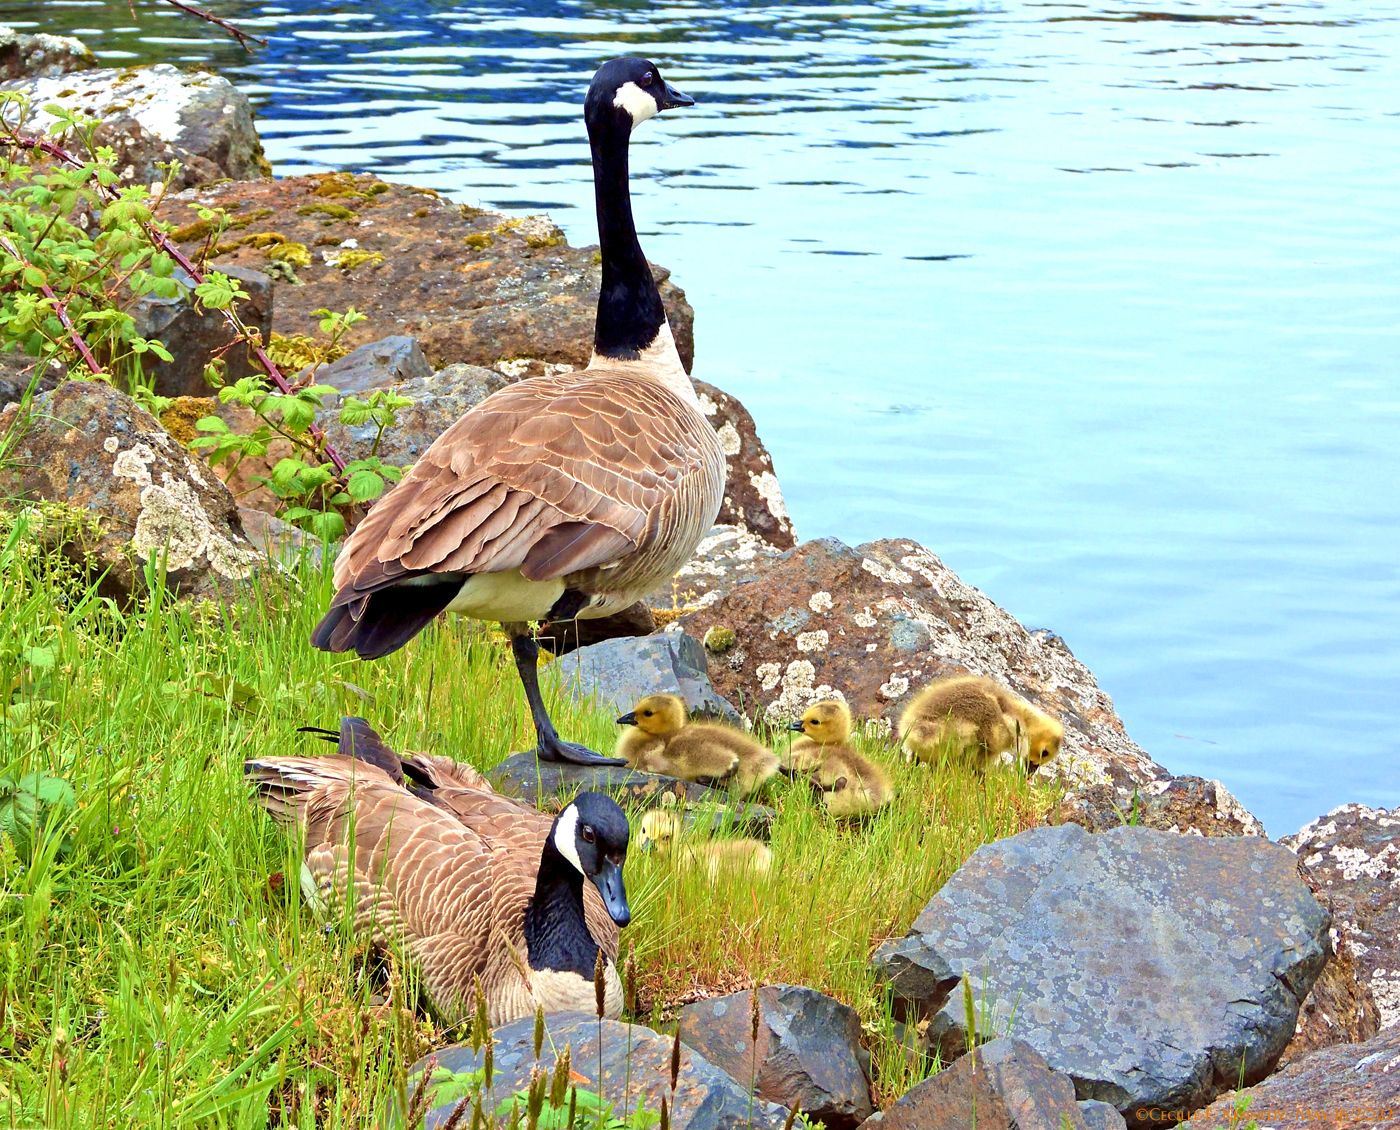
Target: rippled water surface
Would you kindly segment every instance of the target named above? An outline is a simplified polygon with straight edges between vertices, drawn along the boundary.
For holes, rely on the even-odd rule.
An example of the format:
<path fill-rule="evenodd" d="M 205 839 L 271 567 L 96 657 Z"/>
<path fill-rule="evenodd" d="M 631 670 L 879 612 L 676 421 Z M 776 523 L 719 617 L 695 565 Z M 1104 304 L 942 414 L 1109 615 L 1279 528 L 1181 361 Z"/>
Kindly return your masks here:
<path fill-rule="evenodd" d="M 1171 770 L 1222 777 L 1277 835 L 1345 800 L 1400 804 L 1391 722 L 1400 706 L 1400 234 L 1400 8 L 1395 1 L 991 3 L 959 9 L 915 2 L 771 4 L 584 2 L 219 4 L 272 42 L 252 57 L 145 0 L 133 21 L 125 2 L 0 2 L 0 19 L 76 32 L 110 60 L 213 60 L 254 98 L 277 173 L 348 167 L 435 187 L 468 202 L 550 212 L 578 244 L 595 241 L 580 99 L 594 66 L 614 53 L 648 53 L 700 105 L 645 126 L 634 147 L 636 209 L 648 255 L 672 267 L 697 309 L 697 374 L 740 395 L 759 420 L 802 536 L 915 537 L 1025 622 L 1060 632 L 1113 696 L 1133 736 Z"/>

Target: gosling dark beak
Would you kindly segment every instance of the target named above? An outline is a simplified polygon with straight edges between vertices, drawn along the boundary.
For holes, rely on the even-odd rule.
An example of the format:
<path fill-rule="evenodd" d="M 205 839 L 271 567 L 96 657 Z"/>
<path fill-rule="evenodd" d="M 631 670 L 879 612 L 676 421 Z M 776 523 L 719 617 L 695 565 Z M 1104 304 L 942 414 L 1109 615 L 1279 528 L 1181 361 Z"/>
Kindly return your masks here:
<path fill-rule="evenodd" d="M 635 726 L 637 723 L 637 718 L 635 712 L 627 712 L 616 719 L 617 725 L 628 725 Z"/>
<path fill-rule="evenodd" d="M 789 727 L 790 730 L 796 732 L 804 732 L 804 725 L 802 721 L 798 720 L 791 723 Z"/>
<path fill-rule="evenodd" d="M 609 915 L 619 927 L 629 925 L 631 914 L 624 885 L 621 866 L 609 860 L 603 858 L 599 871 L 590 878 L 599 891 Z"/>
<path fill-rule="evenodd" d="M 695 105 L 695 100 L 691 97 L 682 93 L 668 83 L 663 82 L 664 89 L 661 101 L 662 110 L 681 107 L 689 107 Z"/>

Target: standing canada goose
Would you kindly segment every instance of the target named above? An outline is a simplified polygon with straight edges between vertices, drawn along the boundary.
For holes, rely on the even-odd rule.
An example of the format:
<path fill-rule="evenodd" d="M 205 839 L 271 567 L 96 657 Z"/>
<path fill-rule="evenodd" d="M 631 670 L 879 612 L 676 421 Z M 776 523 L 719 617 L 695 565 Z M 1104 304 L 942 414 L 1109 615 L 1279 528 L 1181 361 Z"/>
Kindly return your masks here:
<path fill-rule="evenodd" d="M 968 675 L 938 679 L 916 694 L 900 720 L 899 731 L 907 759 L 931 762 L 944 750 L 974 758 L 983 766 L 1006 758 L 1026 765 L 1033 771 L 1058 754 L 1063 738 L 1063 724 L 988 677 Z"/>
<path fill-rule="evenodd" d="M 631 920 L 622 875 L 629 839 L 627 821 L 615 802 L 599 793 L 581 793 L 553 819 L 489 790 L 468 785 L 476 774 L 441 758 L 414 755 L 401 761 L 401 779 L 418 781 L 426 796 L 410 792 L 385 763 L 396 754 L 356 743 L 353 756 L 255 758 L 245 763 L 245 772 L 257 786 L 259 803 L 282 824 L 299 826 L 305 838 L 301 881 L 308 903 L 334 921 L 351 897 L 355 930 L 382 942 L 397 938 L 418 967 L 432 1009 L 450 1024 L 469 1014 L 479 978 L 493 1026 L 537 1010 L 595 1009 L 594 969 L 600 949 L 605 959 L 605 1014 L 619 1016 L 623 996 L 615 965 L 619 928 Z"/>
<path fill-rule="evenodd" d="M 844 702 L 832 700 L 813 704 L 806 709 L 801 718 L 791 724 L 791 729 L 804 735 L 793 740 L 789 766 L 795 771 L 806 770 L 815 784 L 823 791 L 826 808 L 831 815 L 840 818 L 868 816 L 888 804 L 893 799 L 893 787 L 885 769 L 856 751 L 848 744 L 853 725 L 851 712 Z"/>
<path fill-rule="evenodd" d="M 744 796 L 752 795 L 778 771 L 779 763 L 777 756 L 743 732 L 719 723 L 689 722 L 684 700 L 672 694 L 657 694 L 644 697 L 633 710 L 617 718 L 617 724 L 637 728 L 620 736 L 617 751 L 632 767 L 647 772 L 662 773 L 682 779 L 734 787 Z"/>
<path fill-rule="evenodd" d="M 694 103 L 663 80 L 655 65 L 639 57 L 608 61 L 594 76 L 584 104 L 592 155 L 602 268 L 592 359 L 586 369 L 520 381 L 489 396 L 447 429 L 348 537 L 335 565 L 336 594 L 311 639 L 317 648 L 375 659 L 401 647 L 445 610 L 503 623 L 537 733 L 536 755 L 543 760 L 605 765 L 620 763 L 558 736 L 538 687 L 538 649 L 529 622 L 606 616 L 623 609 L 669 578 L 686 562 L 718 514 L 725 483 L 724 455 L 679 358 L 653 276 L 637 240 L 628 190 L 628 143 L 633 128 L 662 110 Z"/>
<path fill-rule="evenodd" d="M 652 809 L 643 816 L 638 835 L 638 846 L 644 850 L 654 849 L 667 854 L 679 844 L 679 850 L 674 853 L 677 866 L 687 870 L 703 870 L 710 885 L 716 883 L 723 872 L 747 872 L 756 878 L 768 874 L 772 864 L 772 852 L 768 846 L 752 838 L 719 838 L 684 843 L 682 819 L 678 813 L 663 809 Z"/>

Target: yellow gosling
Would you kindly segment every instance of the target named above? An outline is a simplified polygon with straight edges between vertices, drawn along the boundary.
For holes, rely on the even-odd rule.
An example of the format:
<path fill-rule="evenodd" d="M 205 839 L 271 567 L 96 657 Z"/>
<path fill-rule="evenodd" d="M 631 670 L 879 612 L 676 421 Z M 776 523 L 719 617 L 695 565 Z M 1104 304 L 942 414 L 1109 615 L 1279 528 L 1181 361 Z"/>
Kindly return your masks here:
<path fill-rule="evenodd" d="M 855 751 L 848 743 L 853 727 L 853 719 L 846 703 L 832 700 L 812 704 L 791 727 L 802 735 L 793 742 L 789 766 L 796 772 L 806 770 L 815 784 L 822 789 L 827 810 L 835 818 L 855 818 L 871 815 L 893 800 L 893 789 L 888 773 L 879 765 Z"/>
<path fill-rule="evenodd" d="M 670 809 L 652 809 L 643 816 L 637 838 L 637 846 L 642 849 L 674 854 L 676 865 L 689 870 L 703 870 L 709 883 L 713 885 L 725 873 L 747 873 L 756 879 L 766 875 L 772 867 L 772 852 L 766 845 L 754 839 L 718 839 L 683 843 L 681 815 Z"/>
<path fill-rule="evenodd" d="M 682 779 L 731 787 L 747 797 L 758 790 L 779 770 L 778 757 L 743 732 L 720 723 L 689 721 L 684 702 L 676 695 L 658 694 L 644 697 L 632 711 L 619 717 L 617 724 L 636 728 L 620 736 L 616 754 L 641 771 L 668 774 Z"/>

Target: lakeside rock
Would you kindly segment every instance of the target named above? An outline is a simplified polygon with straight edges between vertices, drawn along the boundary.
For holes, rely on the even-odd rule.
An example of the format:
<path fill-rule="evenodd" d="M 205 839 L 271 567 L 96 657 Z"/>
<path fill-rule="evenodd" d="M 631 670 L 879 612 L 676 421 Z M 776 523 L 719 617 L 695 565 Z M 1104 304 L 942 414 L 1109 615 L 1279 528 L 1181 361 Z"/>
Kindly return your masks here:
<path fill-rule="evenodd" d="M 1305 875 L 1320 899 L 1331 908 L 1336 932 L 1354 957 L 1359 978 L 1367 986 L 1376 1006 L 1381 1029 L 1400 1025 L 1400 810 L 1378 809 L 1359 804 L 1345 804 L 1308 824 L 1294 835 L 1285 837 L 1279 842 L 1296 853 Z"/>
<path fill-rule="evenodd" d="M 31 412 L 21 414 L 17 403 L 0 413 L 0 434 L 8 434 L 7 458 L 0 468 L 0 493 L 23 502 L 59 504 L 78 520 L 79 533 L 70 523 L 50 524 L 62 552 L 94 575 L 103 574 L 100 592 L 124 600 L 143 584 L 143 564 L 163 560 L 170 588 L 180 594 L 213 597 L 225 592 L 230 582 L 248 577 L 262 558 L 245 537 L 234 499 L 206 466 L 192 458 L 151 415 L 117 389 L 97 381 L 70 381 L 34 399 Z"/>
<path fill-rule="evenodd" d="M 95 144 L 111 146 L 118 155 L 116 170 L 123 181 L 147 185 L 165 179 L 156 163 L 178 160 L 183 167 L 171 186 L 178 189 L 226 178 L 245 180 L 270 175 L 248 99 L 227 80 L 208 71 L 184 71 L 167 63 L 141 67 L 82 70 L 59 74 L 45 73 L 0 83 L 0 89 L 26 94 L 34 109 L 25 127 L 32 132 L 44 132 L 54 119 L 41 108 L 53 102 L 101 120 L 94 134 Z"/>
<path fill-rule="evenodd" d="M 579 1086 L 598 1093 L 620 1113 L 643 1107 L 658 1113 L 663 1096 L 669 1101 L 671 1126 L 693 1130 L 743 1130 L 782 1127 L 788 1112 L 780 1106 L 751 1098 L 745 1088 L 694 1050 L 681 1045 L 679 1080 L 673 1098 L 670 1083 L 672 1040 L 649 1029 L 576 1012 L 550 1014 L 546 1019 L 547 1034 L 539 1064 L 552 1072 L 559 1050 L 571 1048 L 570 1063 Z M 529 1085 L 535 1061 L 532 1051 L 534 1018 L 520 1019 L 492 1031 L 495 1076 L 482 1104 L 487 1110 Z M 412 1065 L 410 1075 L 435 1066 L 464 1074 L 481 1067 L 482 1055 L 458 1044 L 440 1050 Z M 424 1126 L 428 1130 L 443 1127 L 452 1111 L 451 1102 L 431 1108 Z"/>
<path fill-rule="evenodd" d="M 916 1086 L 864 1126 L 872 1130 L 931 1130 L 942 1127 L 973 1127 L 982 1130 L 1114 1130 L 1126 1126 L 1123 1117 L 1110 1106 L 1096 1102 L 1077 1103 L 1073 1081 L 1051 1069 L 1044 1058 L 1032 1047 L 1019 1039 L 1000 1038 L 982 1045 L 973 1056 L 963 1057 Z"/>
<path fill-rule="evenodd" d="M 713 628 L 733 632 L 733 648 L 710 658 L 710 676 L 719 694 L 780 723 L 797 716 L 811 702 L 834 695 L 844 697 L 858 716 L 878 720 L 891 731 L 905 703 L 923 684 L 941 675 L 965 672 L 991 676 L 1063 720 L 1066 731 L 1062 755 L 1044 769 L 1077 785 L 1111 783 L 1129 788 L 1168 776 L 1127 735 L 1108 697 L 1060 639 L 1049 632 L 1030 632 L 982 593 L 961 581 L 933 554 L 913 541 L 892 538 L 851 548 L 831 538 L 807 542 L 763 565 L 757 579 L 737 584 L 717 600 L 678 621 L 685 630 L 702 638 Z"/>
<path fill-rule="evenodd" d="M 1000 1034 L 1012 1023 L 1015 1037 L 1033 1046 L 1053 1069 L 1073 1078 L 1079 1098 L 1105 1100 L 1131 1118 L 1198 1108 L 1241 1079 L 1254 1083 L 1271 1070 L 1293 1033 L 1299 1008 L 1325 961 L 1328 915 L 1298 876 L 1292 853 L 1259 837 L 1202 838 L 1127 826 L 1096 834 L 1070 824 L 1034 829 L 980 848 L 918 915 L 907 937 L 880 947 L 873 961 L 892 986 L 905 1023 L 926 1027 L 927 1041 L 947 1058 L 963 1053 L 968 1041 L 960 983 L 966 978 L 972 989 L 979 1033 Z"/>
<path fill-rule="evenodd" d="M 797 540 L 774 469 L 771 455 L 759 437 L 752 416 L 738 399 L 707 382 L 696 380 L 695 385 L 702 410 L 715 429 L 726 457 L 728 476 L 725 498 L 716 523 L 745 529 L 778 549 L 793 548 Z"/>
<path fill-rule="evenodd" d="M 710 606 L 740 583 L 758 579 L 769 565 L 782 555 L 782 550 L 756 534 L 739 525 L 715 525 L 700 543 L 691 559 L 678 572 L 671 582 L 649 596 L 648 601 L 652 608 L 663 611 L 691 611 Z"/>
<path fill-rule="evenodd" d="M 752 1040 L 752 992 L 747 990 L 685 1005 L 678 1024 L 683 1044 L 697 1051 L 736 1080 L 753 1081 L 755 1095 L 788 1108 L 796 1107 L 831 1130 L 853 1130 L 873 1112 L 868 1077 L 868 1055 L 861 1047 L 861 1023 L 855 1010 L 813 989 L 794 985 L 771 985 L 758 989 L 760 1016 L 757 1043 Z"/>
<path fill-rule="evenodd" d="M 1134 791 L 1125 804 L 1122 792 L 1109 785 L 1089 786 L 1068 795 L 1050 815 L 1048 823 L 1075 823 L 1092 832 L 1106 831 L 1126 824 L 1206 837 L 1227 836 L 1267 836 L 1264 827 L 1219 781 L 1192 776 L 1181 776 L 1146 782 Z"/>
<path fill-rule="evenodd" d="M 1341 1045 L 1311 1052 L 1253 1087 L 1224 1095 L 1184 1124 L 1193 1130 L 1216 1130 L 1254 1125 L 1274 1130 L 1392 1130 L 1400 1126 L 1400 1025 L 1393 1025 L 1364 1043 Z"/>
<path fill-rule="evenodd" d="M 54 77 L 98 66 L 97 60 L 90 50 L 78 40 L 72 37 L 39 33 L 35 34 L 21 33 L 12 27 L 0 25 L 0 82 L 10 82 L 18 79 Z"/>
<path fill-rule="evenodd" d="M 546 678 L 567 689 L 577 699 L 592 699 L 604 710 L 617 715 L 630 711 L 639 699 L 651 693 L 673 693 L 684 700 L 691 712 L 735 721 L 740 717 L 732 705 L 716 692 L 708 675 L 705 649 L 698 640 L 682 632 L 670 632 L 644 637 L 619 637 L 568 652 L 548 666 Z"/>

